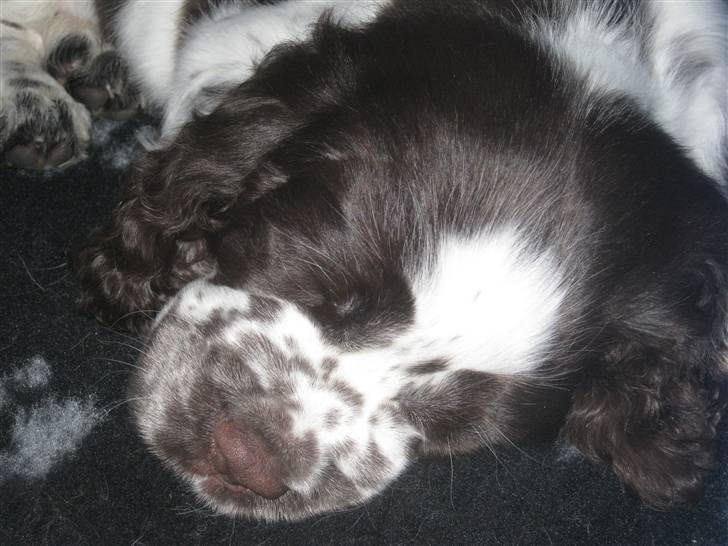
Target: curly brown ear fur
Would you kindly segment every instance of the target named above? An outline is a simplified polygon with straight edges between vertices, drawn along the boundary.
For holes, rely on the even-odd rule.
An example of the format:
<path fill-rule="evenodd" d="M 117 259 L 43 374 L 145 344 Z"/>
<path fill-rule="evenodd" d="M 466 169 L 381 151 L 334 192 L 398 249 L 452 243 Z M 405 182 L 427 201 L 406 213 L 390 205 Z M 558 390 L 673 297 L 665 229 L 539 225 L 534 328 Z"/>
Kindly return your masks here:
<path fill-rule="evenodd" d="M 91 243 L 76 254 L 71 263 L 81 283 L 82 292 L 78 302 L 81 308 L 91 313 L 99 320 L 118 328 L 139 332 L 168 298 L 186 283 L 214 271 L 214 261 L 208 253 L 205 239 L 201 237 L 187 239 L 168 236 L 143 216 L 144 208 L 139 198 L 132 198 L 119 206 L 110 225 L 96 232 Z"/>
<path fill-rule="evenodd" d="M 563 431 L 565 438 L 591 459 L 610 463 L 620 479 L 640 496 L 647 505 L 657 509 L 674 509 L 689 503 L 699 495 L 705 477 L 717 464 L 717 428 L 724 407 L 725 385 L 710 364 L 710 356 L 694 357 L 696 362 L 693 366 L 670 359 L 655 350 L 636 344 L 624 344 L 614 349 L 590 372 L 577 389 Z"/>
<path fill-rule="evenodd" d="M 222 106 L 211 115 L 198 119 L 183 129 L 172 146 L 149 154 L 135 166 L 127 183 L 126 195 L 116 209 L 110 223 L 95 234 L 90 244 L 79 252 L 72 264 L 82 283 L 81 307 L 92 312 L 98 319 L 126 329 L 137 330 L 172 295 L 187 282 L 215 270 L 215 260 L 208 251 L 207 235 L 223 227 L 225 214 L 233 205 L 251 202 L 285 182 L 285 178 L 264 157 L 295 123 L 285 108 L 275 100 L 239 97 Z"/>

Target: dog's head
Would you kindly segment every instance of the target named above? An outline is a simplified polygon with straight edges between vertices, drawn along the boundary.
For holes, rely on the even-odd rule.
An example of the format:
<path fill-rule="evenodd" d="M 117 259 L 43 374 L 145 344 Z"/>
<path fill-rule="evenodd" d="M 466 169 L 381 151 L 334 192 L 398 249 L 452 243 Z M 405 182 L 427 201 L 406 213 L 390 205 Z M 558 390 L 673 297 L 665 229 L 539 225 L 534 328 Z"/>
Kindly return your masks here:
<path fill-rule="evenodd" d="M 446 351 L 440 359 L 420 360 L 411 335 L 384 346 L 347 350 L 330 343 L 318 323 L 293 303 L 199 280 L 188 285 L 164 309 L 156 321 L 130 391 L 140 432 L 152 449 L 187 482 L 202 499 L 221 512 L 267 519 L 296 519 L 361 503 L 385 489 L 421 453 L 455 453 L 520 437 L 524 424 L 551 423 L 564 408 L 564 393 L 537 388 L 524 379 L 460 368 L 448 360 Z"/>

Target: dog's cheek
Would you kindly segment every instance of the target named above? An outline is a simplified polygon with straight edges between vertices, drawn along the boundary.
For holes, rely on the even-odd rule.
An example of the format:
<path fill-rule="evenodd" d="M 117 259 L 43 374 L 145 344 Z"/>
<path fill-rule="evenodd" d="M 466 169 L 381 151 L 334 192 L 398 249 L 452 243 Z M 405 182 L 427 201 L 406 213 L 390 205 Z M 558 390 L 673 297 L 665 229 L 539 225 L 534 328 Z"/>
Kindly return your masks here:
<path fill-rule="evenodd" d="M 491 374 L 467 370 L 460 370 L 436 379 L 431 379 L 419 384 L 414 381 L 406 385 L 397 396 L 396 401 L 403 415 L 422 434 L 424 441 L 421 447 L 427 453 L 444 453 L 468 451 L 490 441 L 497 441 L 499 433 L 497 421 L 501 412 L 499 405 L 500 393 L 504 387 L 504 379 Z"/>

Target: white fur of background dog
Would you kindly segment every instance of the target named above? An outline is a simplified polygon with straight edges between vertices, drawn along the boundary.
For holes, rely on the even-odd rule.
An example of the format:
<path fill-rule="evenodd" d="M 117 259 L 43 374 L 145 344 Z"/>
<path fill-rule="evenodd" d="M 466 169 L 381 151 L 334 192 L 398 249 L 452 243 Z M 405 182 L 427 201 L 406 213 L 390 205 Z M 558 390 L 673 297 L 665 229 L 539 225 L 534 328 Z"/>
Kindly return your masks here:
<path fill-rule="evenodd" d="M 626 94 L 638 100 L 711 176 L 719 178 L 724 167 L 728 111 L 728 24 L 720 1 L 647 2 L 655 25 L 648 39 L 647 56 L 641 55 L 640 38 L 630 26 L 608 27 L 596 3 L 564 3 L 564 9 L 573 12 L 566 27 L 555 28 L 535 18 L 532 23 L 534 36 L 567 62 L 585 73 L 596 89 Z M 250 6 L 243 2 L 222 5 L 208 16 L 201 17 L 180 41 L 180 16 L 185 0 L 155 1 L 136 0 L 123 3 L 114 29 L 121 52 L 148 102 L 164 110 L 163 139 L 168 140 L 196 108 L 203 113 L 215 106 L 206 99 L 196 102 L 204 88 L 229 88 L 244 80 L 267 51 L 280 42 L 304 38 L 311 25 L 326 11 L 345 24 L 358 25 L 370 20 L 388 0 L 322 0 L 308 1 L 290 0 L 269 6 Z M 0 4 L 0 33 L 0 114 L 6 117 L 5 132 L 23 121 L 15 106 L 17 62 L 26 67 L 26 76 L 49 84 L 45 99 L 58 99 L 68 103 L 74 119 L 74 129 L 83 148 L 88 143 L 90 120 L 88 114 L 44 70 L 43 61 L 60 39 L 71 33 L 89 37 L 96 54 L 104 48 L 92 1 L 39 1 L 7 0 Z M 685 64 L 698 56 L 706 61 L 689 81 L 684 80 Z"/>

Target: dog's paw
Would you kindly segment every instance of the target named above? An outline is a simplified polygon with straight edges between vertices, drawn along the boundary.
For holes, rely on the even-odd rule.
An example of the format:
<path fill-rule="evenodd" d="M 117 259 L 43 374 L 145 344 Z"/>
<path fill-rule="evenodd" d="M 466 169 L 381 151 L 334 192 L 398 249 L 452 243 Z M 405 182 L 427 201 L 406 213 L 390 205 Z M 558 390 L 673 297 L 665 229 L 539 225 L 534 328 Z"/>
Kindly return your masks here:
<path fill-rule="evenodd" d="M 17 63 L 14 67 L 3 66 L 3 92 L 0 98 L 0 158 L 5 162 L 24 169 L 41 171 L 48 168 L 65 166 L 84 158 L 88 147 L 91 118 L 86 108 L 74 100 L 59 83 L 44 72 L 29 69 Z"/>
<path fill-rule="evenodd" d="M 64 86 L 72 97 L 86 106 L 95 116 L 117 120 L 125 120 L 134 116 L 139 110 L 141 102 L 140 96 L 135 86 L 131 84 L 127 67 L 121 57 L 114 50 L 103 51 L 97 42 L 89 37 L 81 35 L 70 35 L 63 38 L 49 53 L 46 59 L 46 70 L 60 83 Z"/>
<path fill-rule="evenodd" d="M 131 84 L 127 67 L 119 55 L 113 51 L 106 51 L 97 56 L 83 69 L 69 79 L 66 85 L 69 92 L 75 99 L 82 103 L 97 117 L 123 121 L 134 117 L 139 111 L 141 107 L 141 98 L 135 86 Z"/>

